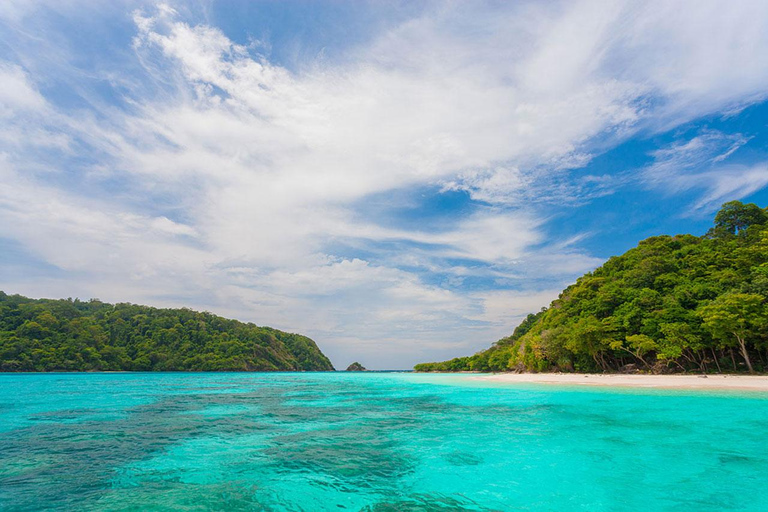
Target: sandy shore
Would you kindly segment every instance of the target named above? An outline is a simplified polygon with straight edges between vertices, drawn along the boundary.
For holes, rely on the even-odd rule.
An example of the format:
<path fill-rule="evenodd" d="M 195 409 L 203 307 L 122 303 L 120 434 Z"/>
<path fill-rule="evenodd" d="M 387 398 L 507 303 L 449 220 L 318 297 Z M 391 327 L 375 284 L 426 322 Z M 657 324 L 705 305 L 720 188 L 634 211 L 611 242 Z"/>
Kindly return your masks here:
<path fill-rule="evenodd" d="M 603 374 L 581 374 L 534 373 L 510 374 L 477 375 L 475 379 L 503 383 L 533 383 L 567 385 L 607 386 L 624 387 L 674 389 L 746 390 L 768 392 L 768 376 L 726 375 L 709 375 L 705 378 L 697 375 L 643 375 Z"/>

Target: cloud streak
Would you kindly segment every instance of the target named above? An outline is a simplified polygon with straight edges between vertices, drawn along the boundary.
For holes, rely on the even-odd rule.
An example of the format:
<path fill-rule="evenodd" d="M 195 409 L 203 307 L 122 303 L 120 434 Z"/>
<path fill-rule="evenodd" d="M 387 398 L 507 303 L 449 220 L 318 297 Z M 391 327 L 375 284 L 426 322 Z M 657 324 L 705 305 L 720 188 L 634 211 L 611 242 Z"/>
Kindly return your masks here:
<path fill-rule="evenodd" d="M 727 164 L 723 162 L 747 143 L 749 139 L 741 134 L 725 134 L 719 131 L 705 130 L 689 140 L 677 142 L 653 152 L 654 162 L 643 170 L 642 178 L 646 185 L 662 190 L 667 194 L 678 194 L 690 191 L 704 191 L 692 206 L 692 213 L 709 213 L 715 210 L 728 199 L 745 197 L 765 187 L 768 183 L 768 161 L 756 162 L 750 165 Z"/>
<path fill-rule="evenodd" d="M 2 287 L 35 295 L 98 296 L 104 299 L 199 307 L 315 336 L 338 365 L 367 355 L 383 367 L 399 367 L 479 349 L 512 329 L 517 319 L 551 301 L 562 284 L 601 262 L 579 247 L 580 233 L 550 237 L 551 211 L 583 204 L 622 185 L 607 177 L 581 173 L 595 156 L 639 133 L 654 133 L 693 119 L 758 101 L 768 87 L 768 66 L 761 64 L 767 45 L 768 11 L 758 4 L 739 3 L 723 17 L 715 3 L 672 11 L 663 4 L 569 2 L 565 3 L 466 6 L 447 3 L 393 26 L 331 61 L 321 57 L 292 70 L 272 62 L 253 47 L 237 43 L 221 29 L 172 4 L 117 6 L 132 23 L 126 77 L 115 67 L 86 80 L 81 70 L 71 68 L 63 83 L 81 83 L 80 102 L 64 101 L 37 68 L 21 43 L 15 46 L 20 63 L 0 64 L 1 145 L 0 236 L 21 244 L 29 253 L 61 270 L 66 278 L 8 278 Z M 703 176 L 707 182 L 697 208 L 766 186 L 766 165 L 735 166 L 725 162 L 747 139 L 715 133 L 654 153 L 655 163 L 642 172 L 646 184 L 673 183 L 673 193 L 694 189 Z M 396 201 L 384 205 L 376 219 L 361 214 L 361 206 L 372 198 L 421 189 L 438 196 L 449 191 L 465 195 L 473 208 L 448 213 L 439 227 L 390 223 L 400 210 Z M 5 23 L 21 28 L 38 11 L 7 8 Z M 88 80 L 111 84 L 112 101 L 104 100 Z M 719 167 L 700 171 L 703 164 L 720 156 Z M 702 65 L 701 44 L 712 52 Z"/>

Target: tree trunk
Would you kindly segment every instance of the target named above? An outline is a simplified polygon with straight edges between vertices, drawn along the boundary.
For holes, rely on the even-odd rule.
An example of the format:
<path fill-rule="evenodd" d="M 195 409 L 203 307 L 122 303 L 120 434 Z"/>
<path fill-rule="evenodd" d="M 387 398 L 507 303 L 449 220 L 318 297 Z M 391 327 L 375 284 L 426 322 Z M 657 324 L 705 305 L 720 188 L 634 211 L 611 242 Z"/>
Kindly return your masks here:
<path fill-rule="evenodd" d="M 646 360 L 638 353 L 639 354 L 634 354 L 643 364 L 645 368 L 650 368 L 650 366 Z"/>
<path fill-rule="evenodd" d="M 748 369 L 751 374 L 755 373 L 750 360 L 746 347 L 745 341 L 738 335 L 736 335 L 738 341 L 740 346 L 741 351 L 747 365 Z"/>
<path fill-rule="evenodd" d="M 684 349 L 686 350 L 682 351 L 682 356 L 690 363 L 694 365 L 698 365 L 700 364 L 696 361 L 694 353 L 689 349 Z"/>
<path fill-rule="evenodd" d="M 734 372 L 735 371 L 737 370 L 737 366 L 735 362 L 735 359 L 732 347 L 729 347 L 730 355 L 732 362 Z"/>
<path fill-rule="evenodd" d="M 604 373 L 610 370 L 614 370 L 611 366 L 606 360 L 603 353 L 599 351 L 599 357 L 601 362 L 601 366 L 603 370 Z"/>
<path fill-rule="evenodd" d="M 713 357 L 718 369 L 718 373 L 722 373 L 719 363 L 718 359 L 713 348 L 711 348 L 712 353 Z"/>
<path fill-rule="evenodd" d="M 630 350 L 622 347 L 622 351 L 623 350 L 633 356 L 636 360 L 640 360 L 646 368 L 650 368 L 650 366 L 644 358 L 640 355 L 639 350 L 637 353 Z M 621 363 L 623 367 L 626 364 L 625 359 L 622 355 L 621 357 Z"/>
<path fill-rule="evenodd" d="M 705 361 L 705 354 L 706 353 L 697 351 L 693 353 L 699 357 L 699 363 L 701 371 L 705 374 L 707 373 L 707 369 Z"/>

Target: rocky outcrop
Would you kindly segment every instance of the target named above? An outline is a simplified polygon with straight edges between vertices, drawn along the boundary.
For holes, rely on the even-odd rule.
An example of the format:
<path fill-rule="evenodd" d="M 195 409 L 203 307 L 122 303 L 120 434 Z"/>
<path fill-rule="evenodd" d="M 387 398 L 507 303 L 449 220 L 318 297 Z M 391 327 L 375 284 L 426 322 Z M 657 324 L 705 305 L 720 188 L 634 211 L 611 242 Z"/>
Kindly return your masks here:
<path fill-rule="evenodd" d="M 355 363 L 350 364 L 346 370 L 347 371 L 355 371 L 359 372 L 362 371 L 366 371 L 366 368 L 358 362 L 353 362 Z"/>

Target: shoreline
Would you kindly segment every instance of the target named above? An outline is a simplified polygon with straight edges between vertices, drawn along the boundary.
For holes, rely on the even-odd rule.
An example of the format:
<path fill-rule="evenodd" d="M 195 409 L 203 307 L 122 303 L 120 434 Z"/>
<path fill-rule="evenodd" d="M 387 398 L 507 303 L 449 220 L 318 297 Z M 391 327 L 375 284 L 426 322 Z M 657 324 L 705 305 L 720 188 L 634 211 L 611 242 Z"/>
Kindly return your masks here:
<path fill-rule="evenodd" d="M 477 375 L 471 379 L 482 381 L 512 384 L 520 384 L 524 383 L 541 384 L 633 388 L 730 390 L 742 390 L 768 392 L 768 375 L 744 375 L 720 374 L 703 376 L 699 375 L 682 375 L 678 374 L 662 375 L 614 374 L 579 374 L 557 373 L 500 373 L 487 375 Z"/>

